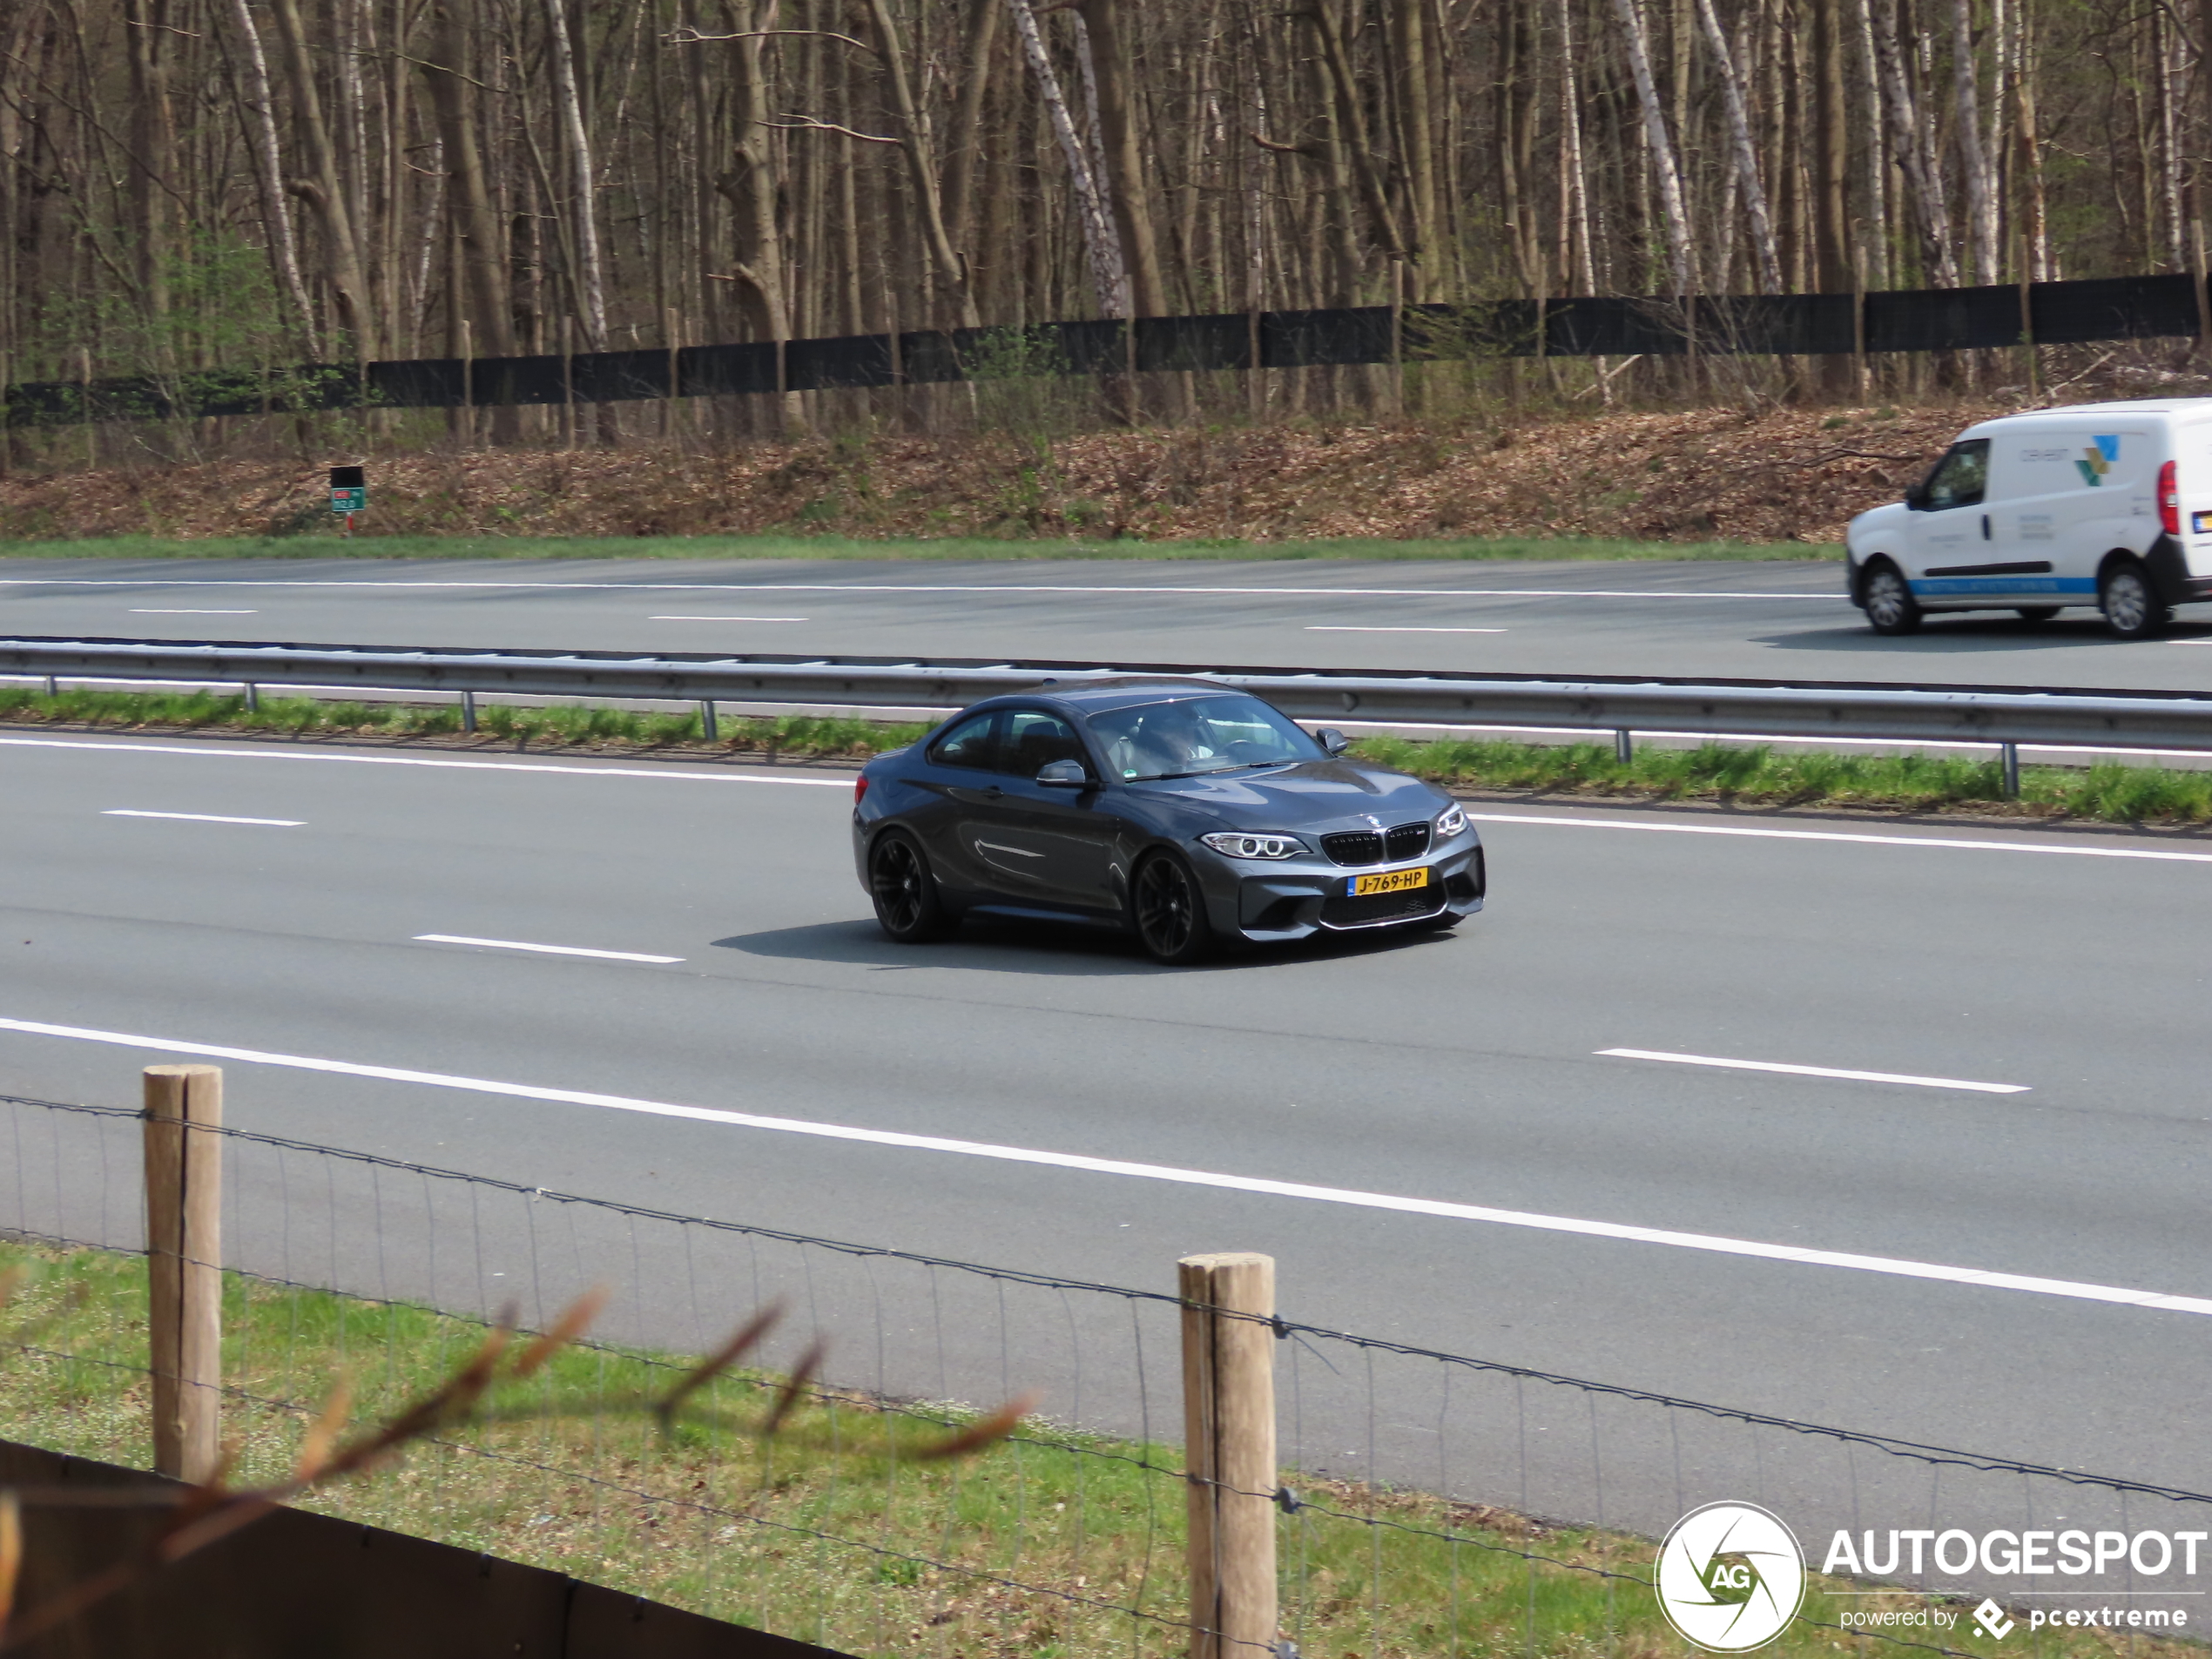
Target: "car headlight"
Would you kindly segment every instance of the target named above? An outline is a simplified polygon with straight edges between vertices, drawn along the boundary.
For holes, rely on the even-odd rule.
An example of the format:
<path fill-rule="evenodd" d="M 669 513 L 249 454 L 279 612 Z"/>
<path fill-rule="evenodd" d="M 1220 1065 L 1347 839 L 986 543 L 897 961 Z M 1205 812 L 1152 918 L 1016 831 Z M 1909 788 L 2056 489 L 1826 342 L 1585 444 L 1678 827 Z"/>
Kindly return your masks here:
<path fill-rule="evenodd" d="M 1259 860 L 1280 860 L 1298 856 L 1309 850 L 1298 838 L 1291 835 L 1243 833 L 1215 833 L 1198 837 L 1203 845 L 1231 859 Z"/>
<path fill-rule="evenodd" d="M 1447 808 L 1435 821 L 1434 838 L 1440 840 L 1452 838 L 1464 832 L 1467 826 L 1467 819 L 1461 806 L 1455 804 Z"/>

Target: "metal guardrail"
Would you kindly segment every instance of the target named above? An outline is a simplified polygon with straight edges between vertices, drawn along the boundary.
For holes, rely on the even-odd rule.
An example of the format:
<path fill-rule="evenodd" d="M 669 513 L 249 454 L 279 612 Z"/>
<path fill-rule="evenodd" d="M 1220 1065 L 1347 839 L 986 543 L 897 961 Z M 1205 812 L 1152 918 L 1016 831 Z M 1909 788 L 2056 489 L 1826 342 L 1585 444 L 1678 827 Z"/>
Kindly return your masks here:
<path fill-rule="evenodd" d="M 478 693 L 699 701 L 711 725 L 715 701 L 897 708 L 956 708 L 988 696 L 1049 685 L 1130 677 L 1204 679 L 1257 693 L 1294 718 L 1613 732 L 1624 756 L 1632 732 L 1999 744 L 2012 773 L 2019 745 L 2212 752 L 2212 698 L 2167 692 L 1589 677 L 1568 680 L 1513 675 L 1218 667 L 1178 664 L 906 658 L 682 655 L 21 637 L 0 639 L 0 673 L 61 678 L 204 682 L 245 685 L 442 691 L 459 695 L 470 718 Z"/>

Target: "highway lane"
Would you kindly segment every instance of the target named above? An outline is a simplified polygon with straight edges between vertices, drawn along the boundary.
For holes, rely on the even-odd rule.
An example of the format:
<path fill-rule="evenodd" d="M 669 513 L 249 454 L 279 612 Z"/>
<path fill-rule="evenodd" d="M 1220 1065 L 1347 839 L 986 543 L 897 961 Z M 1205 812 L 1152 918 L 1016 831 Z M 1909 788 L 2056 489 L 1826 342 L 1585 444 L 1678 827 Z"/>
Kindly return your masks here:
<path fill-rule="evenodd" d="M 905 952 L 876 935 L 846 853 L 846 779 L 830 773 L 0 736 L 0 1019 L 613 1097 L 597 1104 L 230 1059 L 230 1121 L 244 1127 L 669 1210 L 1137 1287 L 1166 1288 L 1177 1255 L 1239 1247 L 1277 1255 L 1289 1316 L 1369 1335 L 1916 1440 L 2208 1488 L 2212 1472 L 2181 1381 L 2212 1354 L 2212 1317 L 1966 1284 L 1254 1190 L 1285 1183 L 2201 1298 L 2212 1297 L 2201 1177 L 2208 1132 L 2197 1037 L 2206 981 L 2197 905 L 2212 896 L 2212 847 L 2148 838 L 1603 812 L 1493 812 L 1494 907 L 1453 939 L 1264 954 L 1182 974 L 1156 968 L 1117 942 L 1003 929 Z M 152 1049 L 0 1029 L 0 1091 L 126 1104 Z M 1678 1492 L 1651 1435 L 1607 1476 L 1608 1514 L 1663 1527 Z M 1617 1048 L 2026 1088 L 2013 1094 L 1619 1058 Z M 664 1103 L 867 1130 L 873 1143 L 626 1110 L 618 1102 Z M 1427 1468 L 1422 1407 L 1391 1420 L 1366 1466 L 1403 1480 Z M 1139 1163 L 1241 1178 L 1226 1188 L 1069 1165 L 1070 1158 Z M 421 941 L 423 934 L 681 959 L 649 962 Z M 884 1143 L 903 1135 L 1054 1154 L 1042 1164 Z M 345 1239 L 347 1282 L 374 1290 L 387 1241 Z M 954 1361 L 975 1392 L 1001 1359 L 987 1331 Z M 662 1300 L 644 1336 L 689 1341 L 698 1316 Z M 862 1354 L 867 1315 L 849 1305 L 819 1312 Z M 1113 1365 L 1098 1364 L 1086 1408 L 1109 1419 Z M 1565 1474 L 1552 1511 L 1588 1513 Z"/>
<path fill-rule="evenodd" d="M 691 561 L 424 563 L 319 561 L 145 563 L 0 560 L 0 627 L 39 635 L 287 640 L 327 643 L 700 651 L 999 656 L 1250 665 L 1434 668 L 1564 674 L 1606 673 L 2195 689 L 2211 678 L 2212 611 L 2188 610 L 2168 639 L 2134 645 L 2109 640 L 2094 612 L 2071 612 L 2045 625 L 1988 616 L 1939 622 L 1912 639 L 1878 639 L 1841 596 L 1838 563 L 1025 562 L 1017 563 Z"/>

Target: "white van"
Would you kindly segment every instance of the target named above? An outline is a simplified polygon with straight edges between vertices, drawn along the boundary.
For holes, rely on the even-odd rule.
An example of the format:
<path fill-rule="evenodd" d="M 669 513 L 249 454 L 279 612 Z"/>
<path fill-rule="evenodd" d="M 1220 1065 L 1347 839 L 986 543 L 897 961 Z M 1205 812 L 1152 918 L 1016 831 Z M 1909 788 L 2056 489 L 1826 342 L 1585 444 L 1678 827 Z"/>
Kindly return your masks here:
<path fill-rule="evenodd" d="M 1860 514 L 1848 528 L 1849 594 L 1878 634 L 1912 633 L 1928 612 L 2001 609 L 2041 622 L 2066 606 L 2096 606 L 2117 637 L 2140 639 L 2161 630 L 2175 604 L 2212 599 L 2212 398 L 2080 404 L 1991 420 L 1966 428 L 1905 501 Z"/>

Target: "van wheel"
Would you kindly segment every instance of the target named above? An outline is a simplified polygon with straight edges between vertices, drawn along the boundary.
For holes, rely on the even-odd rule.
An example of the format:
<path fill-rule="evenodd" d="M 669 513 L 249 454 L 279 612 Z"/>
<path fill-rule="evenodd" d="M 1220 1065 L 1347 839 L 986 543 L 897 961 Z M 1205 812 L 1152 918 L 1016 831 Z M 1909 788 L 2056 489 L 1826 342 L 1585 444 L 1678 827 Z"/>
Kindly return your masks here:
<path fill-rule="evenodd" d="M 1878 635 L 1892 636 L 1911 634 L 1919 629 L 1924 615 L 1901 572 L 1885 559 L 1871 563 L 1862 581 L 1861 599 L 1871 626 Z"/>
<path fill-rule="evenodd" d="M 2147 570 L 2137 560 L 2116 559 L 2107 567 L 2100 583 L 2100 601 L 2110 633 L 2125 641 L 2155 637 L 2170 618 L 2170 612 L 2156 594 Z"/>
<path fill-rule="evenodd" d="M 2060 607 L 2052 606 L 2018 607 L 2016 613 L 2020 622 L 2033 624 L 2045 623 L 2054 618 L 2059 612 Z"/>

